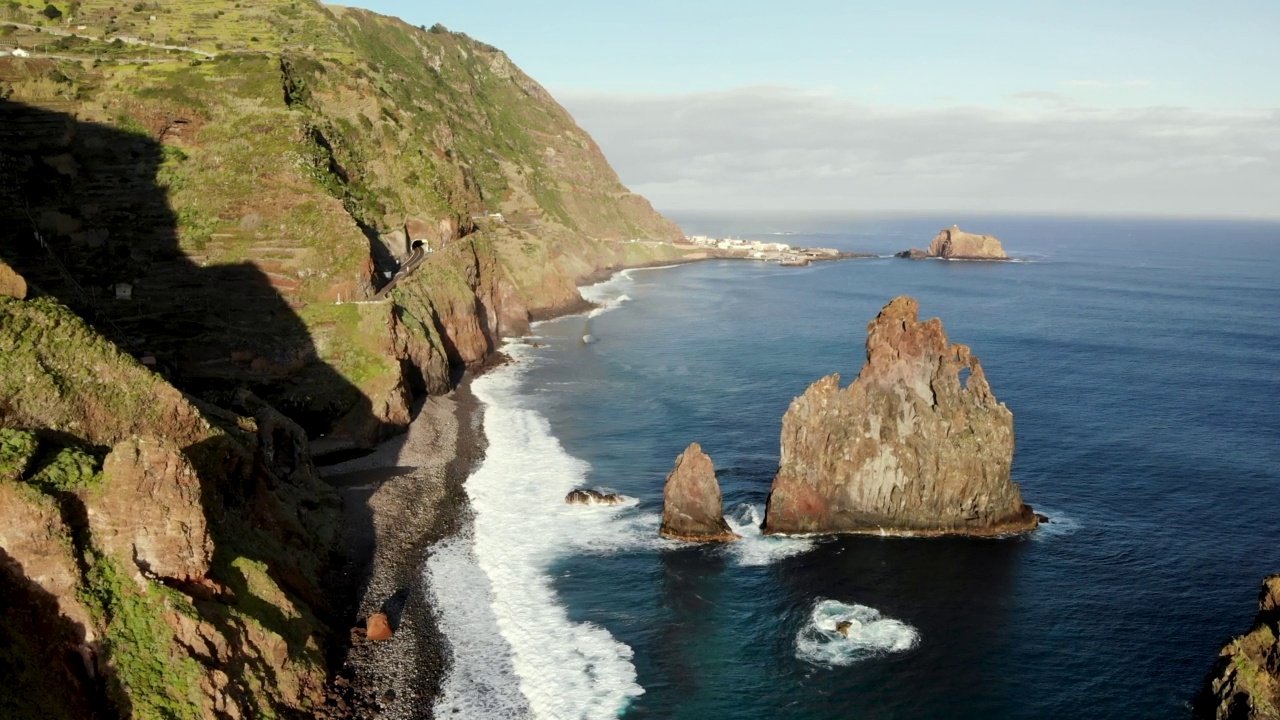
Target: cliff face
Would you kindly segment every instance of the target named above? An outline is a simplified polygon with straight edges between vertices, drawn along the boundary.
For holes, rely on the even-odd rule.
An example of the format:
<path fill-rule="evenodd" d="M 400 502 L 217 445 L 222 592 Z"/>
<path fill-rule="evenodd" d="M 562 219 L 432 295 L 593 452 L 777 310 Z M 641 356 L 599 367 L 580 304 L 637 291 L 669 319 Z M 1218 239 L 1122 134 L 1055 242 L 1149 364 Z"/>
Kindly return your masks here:
<path fill-rule="evenodd" d="M 207 395 L 246 386 L 301 423 L 308 432 L 365 445 L 404 427 L 409 389 L 445 390 L 461 368 L 488 359 L 505 329 L 518 330 L 531 313 L 579 303 L 574 280 L 629 261 L 677 260 L 680 231 L 622 185 L 593 141 L 545 91 L 496 49 L 439 27 L 427 31 L 362 10 L 324 6 L 309 0 L 152 4 L 123 9 L 102 0 L 85 0 L 73 18 L 50 22 L 26 6 L 5 10 L 15 22 L 46 25 L 41 33 L 19 27 L 9 40 L 59 57 L 1 58 L 0 159 L 11 170 L 0 184 L 0 257 L 43 293 L 55 295 L 129 352 L 155 357 L 180 388 Z M 384 310 L 334 311 L 335 302 L 368 299 L 419 241 L 438 251 L 451 243 L 475 241 L 468 250 L 431 254 L 416 288 L 406 288 L 404 314 L 393 300 Z M 487 311 L 499 303 L 502 317 L 482 317 Z"/>
<path fill-rule="evenodd" d="M 1280 717 L 1280 613 L 1280 574 L 1264 578 L 1259 596 L 1259 609 L 1252 630 L 1230 642 L 1223 648 L 1215 665 L 1193 706 L 1195 717 L 1207 720 L 1269 720 Z"/>
<path fill-rule="evenodd" d="M 961 231 L 956 225 L 951 228 L 942 230 L 932 241 L 927 250 L 928 256 L 951 259 L 1008 259 L 999 240 L 989 235 L 979 235 Z"/>
<path fill-rule="evenodd" d="M 199 406 L 50 299 L 0 299 L 0 585 L 6 588 L 6 607 L 0 611 L 0 636 L 11 640 L 0 653 L 0 674 L 7 683 L 0 710 L 5 717 L 70 717 L 117 713 L 140 718 L 259 717 L 319 706 L 326 671 L 323 657 L 325 597 L 319 587 L 334 540 L 337 501 L 315 475 L 301 429 L 246 393 L 234 404 L 239 413 Z"/>
<path fill-rule="evenodd" d="M 1035 528 L 1036 519 L 1010 478 L 1014 439 L 1012 413 L 994 398 L 978 360 L 965 345 L 950 345 L 939 320 L 918 321 L 918 302 L 906 296 L 892 300 L 868 326 L 867 360 L 854 382 L 841 389 L 838 374 L 820 379 L 792 403 L 783 420 L 780 467 L 773 484 L 766 514 L 767 533 L 875 532 L 989 535 Z"/>
<path fill-rule="evenodd" d="M 84 0 L 53 22 L 23 4 L 0 8 L 7 43 L 30 49 L 33 57 L 0 57 L 0 598 L 0 716 L 312 717 L 320 704 L 332 618 L 322 586 L 341 518 L 336 495 L 316 477 L 309 444 L 322 435 L 336 446 L 367 445 L 405 426 L 413 393 L 449 391 L 462 371 L 491 361 L 503 335 L 526 332 L 531 316 L 580 304 L 574 282 L 602 269 L 680 259 L 679 230 L 621 184 L 593 142 L 549 96 L 498 50 L 442 28 L 421 29 L 361 10 L 326 7 L 310 0 L 254 0 L 132 5 Z M 433 250 L 387 300 L 369 302 L 417 241 Z"/>

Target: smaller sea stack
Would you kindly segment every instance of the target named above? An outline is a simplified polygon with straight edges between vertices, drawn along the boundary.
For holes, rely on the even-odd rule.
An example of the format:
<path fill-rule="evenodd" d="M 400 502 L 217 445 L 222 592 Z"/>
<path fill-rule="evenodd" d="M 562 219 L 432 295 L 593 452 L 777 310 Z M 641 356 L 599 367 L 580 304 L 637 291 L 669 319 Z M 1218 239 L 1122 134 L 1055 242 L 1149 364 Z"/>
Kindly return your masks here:
<path fill-rule="evenodd" d="M 667 478 L 664 489 L 663 515 L 660 533 L 663 537 L 696 542 L 727 542 L 740 538 L 729 529 L 723 515 L 722 496 L 711 458 L 703 452 L 698 443 L 693 443 L 676 458 L 675 466 Z"/>

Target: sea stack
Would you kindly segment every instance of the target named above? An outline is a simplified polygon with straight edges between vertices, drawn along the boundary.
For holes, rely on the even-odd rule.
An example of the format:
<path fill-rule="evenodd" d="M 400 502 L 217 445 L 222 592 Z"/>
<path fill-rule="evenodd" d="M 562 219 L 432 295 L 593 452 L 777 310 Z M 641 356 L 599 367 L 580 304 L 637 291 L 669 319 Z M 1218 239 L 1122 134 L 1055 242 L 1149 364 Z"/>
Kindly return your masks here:
<path fill-rule="evenodd" d="M 773 484 L 766 512 L 765 533 L 874 533 L 936 535 L 948 534 L 985 536 L 1032 530 L 1039 521 L 1010 478 L 1014 444 L 1012 413 L 993 396 L 980 363 L 967 346 L 950 344 L 939 319 L 918 321 L 918 302 L 906 296 L 893 299 L 868 326 L 867 360 L 854 382 L 841 389 L 839 375 L 830 375 L 814 383 L 792 403 L 783 419 L 780 467 Z"/>
<path fill-rule="evenodd" d="M 927 249 L 928 256 L 949 259 L 969 259 L 1002 260 L 1008 259 L 999 240 L 989 235 L 979 235 L 961 231 L 957 225 L 939 232 Z"/>
<path fill-rule="evenodd" d="M 696 542 L 725 542 L 738 539 L 724 519 L 721 493 L 711 458 L 703 452 L 698 443 L 693 443 L 676 458 L 675 467 L 667 477 L 664 489 L 663 513 L 660 534 L 665 537 Z"/>

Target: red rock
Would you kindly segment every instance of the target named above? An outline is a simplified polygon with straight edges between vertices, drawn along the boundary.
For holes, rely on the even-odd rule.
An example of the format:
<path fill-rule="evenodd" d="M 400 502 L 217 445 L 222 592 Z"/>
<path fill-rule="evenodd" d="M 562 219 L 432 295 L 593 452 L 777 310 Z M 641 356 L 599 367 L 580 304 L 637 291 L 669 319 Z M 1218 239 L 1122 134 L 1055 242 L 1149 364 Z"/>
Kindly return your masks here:
<path fill-rule="evenodd" d="M 134 567 L 143 574 L 183 581 L 202 580 L 208 571 L 213 549 L 207 526 L 200 479 L 189 460 L 171 440 L 148 437 L 138 437 L 118 443 L 104 461 L 104 490 L 83 492 L 90 529 L 97 545 L 129 567 Z"/>
<path fill-rule="evenodd" d="M 766 533 L 827 533 L 836 532 L 991 535 L 1034 529 L 1037 519 L 1010 478 L 1014 442 L 1012 413 L 993 396 L 980 363 L 967 346 L 949 344 L 940 320 L 918 321 L 918 302 L 905 296 L 892 300 L 868 326 L 867 360 L 855 382 L 841 389 L 838 374 L 820 379 L 793 401 L 783 420 L 780 467 L 774 481 L 766 513 Z"/>
<path fill-rule="evenodd" d="M 384 613 L 375 613 L 366 620 L 366 638 L 371 641 L 384 641 L 389 640 L 394 636 L 387 617 Z"/>
<path fill-rule="evenodd" d="M 693 443 L 677 457 L 675 467 L 666 479 L 662 522 L 659 533 L 664 537 L 699 542 L 728 542 L 739 538 L 728 526 L 723 517 L 722 498 L 711 458 L 703 452 L 698 443 Z"/>

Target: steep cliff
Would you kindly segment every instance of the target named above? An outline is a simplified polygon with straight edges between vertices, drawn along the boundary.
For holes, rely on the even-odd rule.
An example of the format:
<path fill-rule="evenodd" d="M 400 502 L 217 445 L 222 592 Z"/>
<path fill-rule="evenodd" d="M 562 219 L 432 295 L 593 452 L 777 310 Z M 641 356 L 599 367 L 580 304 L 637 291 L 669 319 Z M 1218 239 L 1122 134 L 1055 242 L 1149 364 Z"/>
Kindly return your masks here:
<path fill-rule="evenodd" d="M 950 259 L 1008 259 L 999 240 L 989 235 L 979 235 L 961 231 L 957 225 L 939 232 L 927 249 L 927 256 Z"/>
<path fill-rule="evenodd" d="M 1280 717 L 1280 612 L 1280 574 L 1263 579 L 1258 602 L 1258 611 L 1252 630 L 1234 639 L 1223 648 L 1215 665 L 1193 705 L 1194 717 L 1206 720 L 1272 720 Z"/>
<path fill-rule="evenodd" d="M 37 7 L 11 3 L 0 9 L 7 44 L 29 49 L 31 57 L 0 57 L 0 598 L 0 717 L 312 717 L 321 709 L 328 653 L 345 635 L 323 589 L 342 516 L 336 494 L 316 477 L 311 450 L 367 445 L 405 427 L 414 393 L 449 391 L 464 370 L 491 362 L 504 335 L 525 332 L 532 317 L 582 306 L 575 282 L 605 269 L 680 260 L 679 230 L 621 184 L 595 145 L 545 91 L 494 48 L 438 26 L 427 30 L 361 10 L 324 6 L 311 0 L 254 0 L 124 4 L 82 0 L 51 21 Z M 431 251 L 386 300 L 374 296 L 420 245 Z"/>
<path fill-rule="evenodd" d="M 765 531 L 775 533 L 869 532 L 989 535 L 1033 529 L 1038 521 L 1010 478 L 1014 442 L 1012 413 L 993 396 L 980 364 L 967 346 L 949 344 L 940 320 L 918 321 L 918 302 L 903 296 L 888 303 L 868 326 L 867 360 L 854 382 L 841 389 L 838 374 L 819 379 L 791 404 L 783 420 L 780 467 L 772 487 L 766 513 Z"/>
<path fill-rule="evenodd" d="M 155 358 L 180 388 L 207 396 L 246 386 L 301 423 L 308 432 L 363 445 L 404 428 L 409 390 L 445 391 L 463 368 L 489 358 L 507 327 L 516 332 L 535 313 L 578 305 L 575 281 L 604 268 L 678 259 L 680 230 L 622 185 L 593 141 L 545 91 L 496 49 L 438 26 L 428 31 L 362 10 L 280 0 L 120 6 L 101 0 L 84 0 L 71 18 L 49 21 L 27 6 L 0 8 L 17 26 L 8 38 L 35 56 L 0 58 L 0 160 L 8 170 L 0 184 L 0 256 L 41 293 L 56 295 L 124 349 Z M 385 309 L 332 310 L 337 303 L 369 299 L 420 241 L 433 251 L 420 274 Z M 501 301 L 503 317 L 487 318 L 489 303 Z M 440 253 L 461 240 L 471 247 Z"/>
<path fill-rule="evenodd" d="M 243 414 L 199 406 L 52 300 L 0 298 L 0 579 L 15 600 L 0 613 L 0 636 L 16 640 L 0 652 L 0 672 L 7 685 L 0 706 L 6 717 L 58 717 L 121 714 L 140 718 L 261 717 L 318 707 L 326 674 L 322 649 L 329 635 L 318 617 L 327 611 L 320 585 L 336 533 L 337 499 L 314 473 L 301 429 L 248 394 L 234 404 Z"/>

